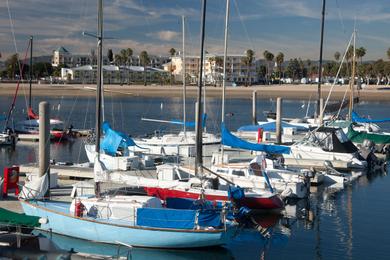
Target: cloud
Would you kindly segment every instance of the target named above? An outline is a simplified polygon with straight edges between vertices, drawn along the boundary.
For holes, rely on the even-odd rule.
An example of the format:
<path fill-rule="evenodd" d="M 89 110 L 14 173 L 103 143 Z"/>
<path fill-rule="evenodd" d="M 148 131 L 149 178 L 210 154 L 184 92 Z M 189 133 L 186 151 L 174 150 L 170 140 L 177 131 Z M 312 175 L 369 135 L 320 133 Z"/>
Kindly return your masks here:
<path fill-rule="evenodd" d="M 173 41 L 178 40 L 178 38 L 180 34 L 178 32 L 167 30 L 163 30 L 165 31 L 160 31 L 152 33 L 149 33 L 146 35 L 164 41 Z"/>

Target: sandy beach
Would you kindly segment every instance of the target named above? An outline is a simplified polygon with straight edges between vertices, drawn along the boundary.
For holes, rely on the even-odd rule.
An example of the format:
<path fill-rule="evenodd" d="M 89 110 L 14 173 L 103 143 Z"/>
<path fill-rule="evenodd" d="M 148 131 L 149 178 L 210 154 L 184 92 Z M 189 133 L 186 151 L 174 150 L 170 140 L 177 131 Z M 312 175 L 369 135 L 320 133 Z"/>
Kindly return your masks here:
<path fill-rule="evenodd" d="M 253 91 L 256 90 L 258 99 L 264 99 L 280 97 L 286 99 L 313 100 L 317 98 L 317 84 L 297 85 L 286 84 L 284 85 L 255 85 L 248 87 L 241 86 L 239 87 L 227 87 L 226 96 L 228 99 L 235 98 L 252 98 Z M 158 85 L 149 85 L 145 86 L 141 85 L 104 85 L 105 93 L 114 97 L 136 96 L 151 97 L 181 97 L 183 90 L 182 85 L 173 85 L 175 86 L 166 85 L 162 86 Z M 91 96 L 95 96 L 96 85 L 68 84 L 33 84 L 33 96 L 58 96 L 62 97 Z M 390 101 L 390 86 L 384 86 L 370 85 L 359 91 L 359 93 L 355 92 L 355 96 L 358 95 L 362 101 Z M 336 85 L 333 90 L 329 100 L 342 100 L 348 87 L 347 85 Z M 14 95 L 16 87 L 16 83 L 0 83 L 0 96 Z M 208 97 L 220 98 L 222 95 L 222 87 L 206 86 L 206 92 Z M 197 86 L 187 86 L 187 97 L 195 97 L 197 93 Z M 20 84 L 19 95 L 28 95 L 28 83 Z M 331 88 L 331 85 L 322 85 L 322 96 L 326 98 Z"/>

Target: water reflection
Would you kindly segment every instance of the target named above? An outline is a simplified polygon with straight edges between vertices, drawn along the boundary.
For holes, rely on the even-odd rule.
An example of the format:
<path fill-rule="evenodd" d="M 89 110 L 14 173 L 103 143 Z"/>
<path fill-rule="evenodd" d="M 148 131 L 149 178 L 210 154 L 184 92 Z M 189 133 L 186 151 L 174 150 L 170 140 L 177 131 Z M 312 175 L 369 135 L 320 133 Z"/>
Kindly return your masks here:
<path fill-rule="evenodd" d="M 138 248 L 134 247 L 130 248 L 125 245 L 116 245 L 100 243 L 96 243 L 89 241 L 73 238 L 56 234 L 51 234 L 44 232 L 40 232 L 34 231 L 34 234 L 41 238 L 43 242 L 42 245 L 47 245 L 47 248 L 40 248 L 48 251 L 53 250 L 53 245 L 57 250 L 60 249 L 69 252 L 75 252 L 113 258 L 118 257 L 123 257 L 129 259 L 203 259 L 201 260 L 210 259 L 233 259 L 232 255 L 228 249 L 219 247 L 202 249 L 178 250 Z"/>

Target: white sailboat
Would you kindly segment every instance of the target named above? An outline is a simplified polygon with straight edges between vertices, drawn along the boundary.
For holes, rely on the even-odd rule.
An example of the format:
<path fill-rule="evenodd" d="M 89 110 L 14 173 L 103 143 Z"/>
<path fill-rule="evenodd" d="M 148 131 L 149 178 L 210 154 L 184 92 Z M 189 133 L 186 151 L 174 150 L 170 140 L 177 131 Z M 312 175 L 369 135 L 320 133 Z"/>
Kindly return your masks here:
<path fill-rule="evenodd" d="M 187 122 L 186 113 L 186 73 L 185 66 L 186 68 L 185 53 L 185 18 L 183 15 L 182 20 L 182 44 L 183 84 L 183 121 L 171 121 L 152 119 L 144 118 L 141 120 L 156 122 L 178 124 L 183 126 L 183 130 L 177 134 L 170 134 L 156 135 L 150 138 L 143 138 L 135 139 L 137 146 L 130 147 L 130 151 L 142 151 L 141 146 L 148 154 L 167 155 L 176 155 L 184 157 L 195 157 L 196 152 L 195 148 L 196 140 L 196 131 L 188 131 L 187 126 L 195 127 L 195 124 Z M 202 133 L 203 151 L 203 155 L 207 156 L 211 156 L 213 152 L 219 151 L 220 138 L 211 133 L 204 132 Z M 203 114 L 203 123 L 205 124 L 207 115 Z"/>

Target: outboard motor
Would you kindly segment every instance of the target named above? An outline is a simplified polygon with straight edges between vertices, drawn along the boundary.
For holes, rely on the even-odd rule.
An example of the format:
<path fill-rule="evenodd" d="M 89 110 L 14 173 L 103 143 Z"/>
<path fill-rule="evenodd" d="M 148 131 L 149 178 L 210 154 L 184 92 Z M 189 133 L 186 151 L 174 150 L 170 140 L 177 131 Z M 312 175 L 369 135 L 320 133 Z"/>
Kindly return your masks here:
<path fill-rule="evenodd" d="M 363 142 L 362 146 L 359 151 L 360 156 L 364 158 L 367 162 L 367 166 L 369 171 L 374 171 L 378 165 L 378 159 L 376 155 L 374 154 L 375 148 L 375 144 L 373 141 L 365 139 Z"/>

